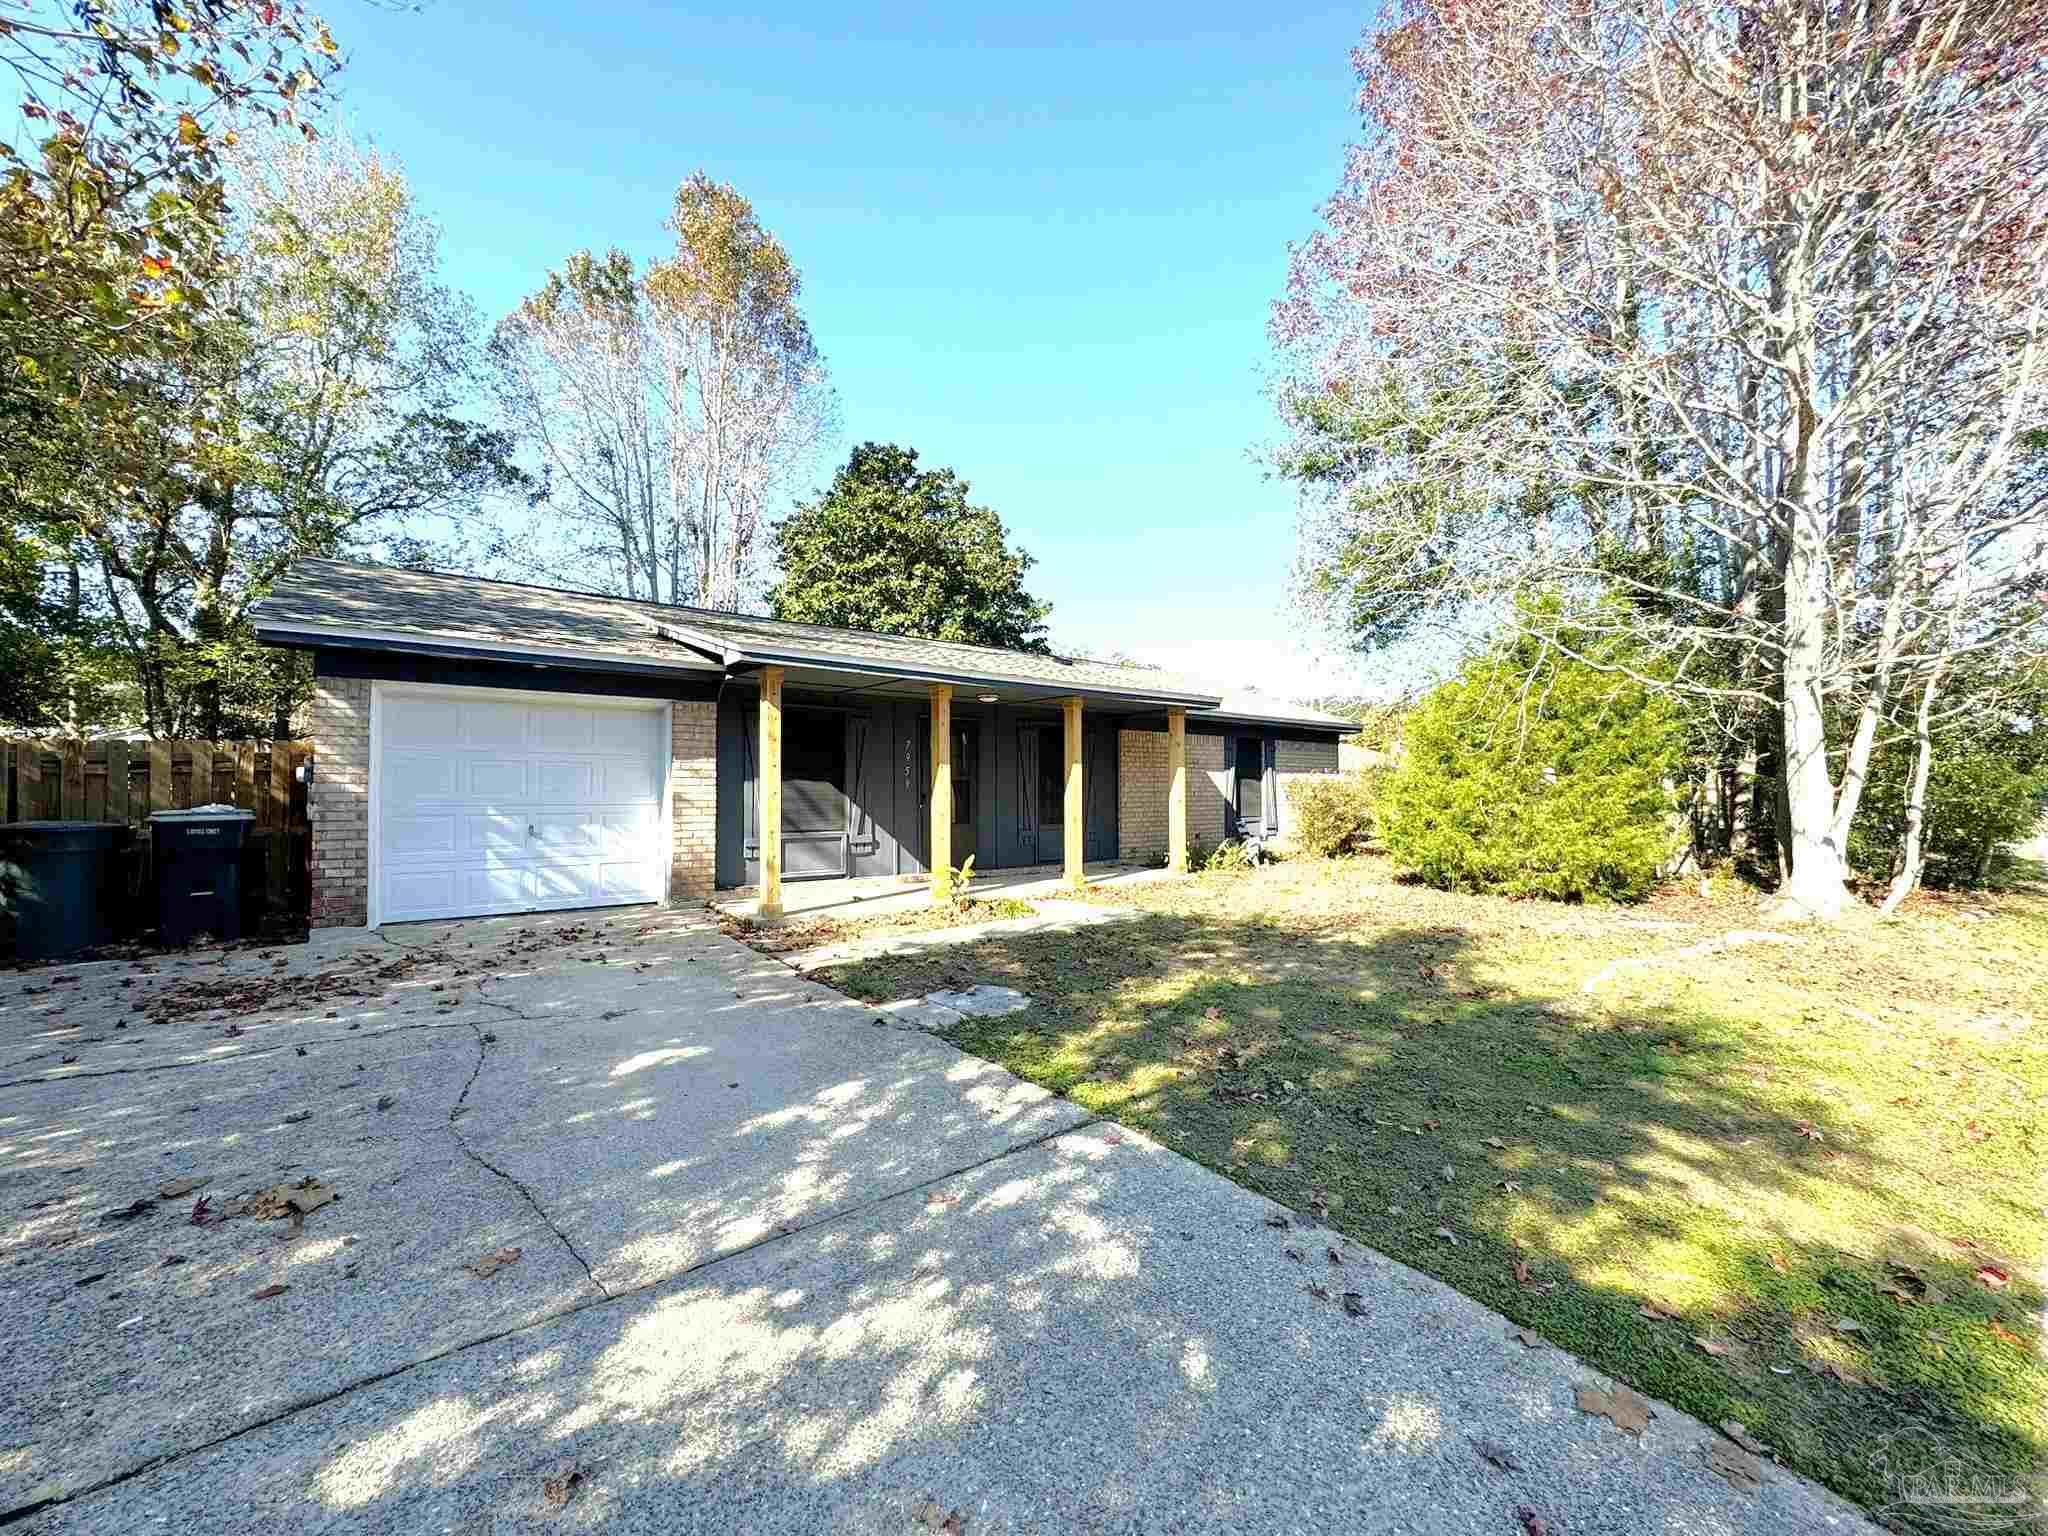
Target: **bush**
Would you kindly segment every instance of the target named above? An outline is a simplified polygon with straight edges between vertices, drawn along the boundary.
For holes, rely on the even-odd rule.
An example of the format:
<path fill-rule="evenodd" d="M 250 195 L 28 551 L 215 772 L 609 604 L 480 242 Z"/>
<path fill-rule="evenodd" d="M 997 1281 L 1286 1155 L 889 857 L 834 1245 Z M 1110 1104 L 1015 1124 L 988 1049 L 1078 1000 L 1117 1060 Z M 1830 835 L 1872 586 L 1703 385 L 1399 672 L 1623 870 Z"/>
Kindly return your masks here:
<path fill-rule="evenodd" d="M 1440 888 L 1562 899 L 1639 899 L 1654 885 L 1682 842 L 1669 783 L 1679 771 L 1684 739 L 1683 717 L 1669 697 L 1624 675 L 1570 660 L 1532 641 L 1478 658 L 1422 700 L 1405 722 L 1403 755 L 1388 775 L 1378 805 L 1381 838 L 1401 868 Z"/>
<path fill-rule="evenodd" d="M 1924 883 L 1940 888 L 1981 884 L 2000 845 L 2027 839 L 2048 807 L 2048 768 L 2031 761 L 2023 740 L 2018 751 L 1994 734 L 1967 745 L 1952 735 L 1936 743 L 1930 764 L 1923 835 Z M 1873 757 L 1857 817 L 1851 827 L 1849 854 L 1851 865 L 1870 879 L 1889 879 L 1904 841 L 1907 797 L 1917 748 L 1904 739 L 1880 749 Z"/>
<path fill-rule="evenodd" d="M 1254 864 L 1251 847 L 1246 841 L 1231 839 L 1223 842 L 1207 853 L 1191 853 L 1191 867 L 1199 871 L 1233 873 L 1249 870 Z"/>
<path fill-rule="evenodd" d="M 1367 768 L 1348 773 L 1295 780 L 1287 788 L 1287 805 L 1291 821 L 1289 837 L 1296 850 L 1307 856 L 1325 857 L 1365 851 L 1371 841 L 1375 825 L 1375 803 L 1383 770 Z"/>

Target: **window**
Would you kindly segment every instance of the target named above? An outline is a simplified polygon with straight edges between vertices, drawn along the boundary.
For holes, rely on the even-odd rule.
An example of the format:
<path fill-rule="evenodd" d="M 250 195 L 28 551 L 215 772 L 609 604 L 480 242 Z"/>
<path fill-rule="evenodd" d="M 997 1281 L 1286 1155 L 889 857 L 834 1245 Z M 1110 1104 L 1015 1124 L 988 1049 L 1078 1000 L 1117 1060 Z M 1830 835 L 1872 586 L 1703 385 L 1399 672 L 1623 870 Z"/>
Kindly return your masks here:
<path fill-rule="evenodd" d="M 973 822 L 975 813 L 974 788 L 975 770 L 978 759 L 978 730 L 972 725 L 955 726 L 951 754 L 952 788 L 952 814 L 955 825 Z"/>
<path fill-rule="evenodd" d="M 1039 823 L 1041 827 L 1061 827 L 1064 823 L 1064 793 L 1063 774 L 1064 740 L 1063 727 L 1046 727 L 1041 729 L 1039 752 Z"/>
<path fill-rule="evenodd" d="M 845 765 L 845 729 L 843 717 L 835 713 L 791 710 L 785 713 L 783 749 L 783 832 L 840 832 L 846 828 Z"/>
<path fill-rule="evenodd" d="M 1258 737 L 1243 737 L 1238 739 L 1236 753 L 1237 812 L 1240 825 L 1248 832 L 1263 826 L 1263 745 Z"/>

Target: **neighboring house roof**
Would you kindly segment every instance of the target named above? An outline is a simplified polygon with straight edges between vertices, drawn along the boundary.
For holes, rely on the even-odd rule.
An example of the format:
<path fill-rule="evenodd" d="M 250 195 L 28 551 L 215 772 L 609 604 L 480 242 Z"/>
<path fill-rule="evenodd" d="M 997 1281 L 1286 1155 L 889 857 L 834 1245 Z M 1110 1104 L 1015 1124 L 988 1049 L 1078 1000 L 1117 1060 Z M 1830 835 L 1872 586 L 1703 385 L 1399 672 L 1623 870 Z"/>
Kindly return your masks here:
<path fill-rule="evenodd" d="M 800 673 L 993 686 L 1047 697 L 1078 693 L 1148 706 L 1185 705 L 1193 718 L 1300 726 L 1320 731 L 1356 729 L 1352 723 L 1257 694 L 1232 694 L 1152 668 L 777 620 L 466 576 L 336 560 L 301 560 L 251 612 L 258 639 L 291 646 L 363 648 L 592 666 L 671 674 L 706 674 L 770 664 L 787 666 L 794 682 Z"/>
<path fill-rule="evenodd" d="M 1334 730 L 1353 735 L 1358 729 L 1358 722 L 1248 689 L 1226 691 L 1218 706 L 1190 712 L 1190 717 L 1217 721 L 1271 724 L 1296 724 L 1321 731 Z"/>

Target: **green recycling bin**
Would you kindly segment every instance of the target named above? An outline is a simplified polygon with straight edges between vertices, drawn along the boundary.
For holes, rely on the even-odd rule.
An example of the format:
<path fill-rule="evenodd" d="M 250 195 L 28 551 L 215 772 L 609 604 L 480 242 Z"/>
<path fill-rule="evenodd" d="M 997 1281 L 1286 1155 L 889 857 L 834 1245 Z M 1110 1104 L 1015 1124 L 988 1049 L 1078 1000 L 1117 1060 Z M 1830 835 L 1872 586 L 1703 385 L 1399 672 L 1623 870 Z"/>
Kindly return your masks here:
<path fill-rule="evenodd" d="M 242 850 L 254 821 L 254 813 L 229 806 L 207 806 L 190 810 L 159 812 L 150 817 L 160 942 L 173 948 L 188 945 L 202 932 L 224 942 L 239 940 L 244 929 L 241 890 Z"/>
<path fill-rule="evenodd" d="M 14 919 L 16 957 L 24 961 L 60 958 L 122 938 L 128 913 L 127 855 L 133 832 L 124 824 L 44 819 L 0 825 L 0 898 Z"/>

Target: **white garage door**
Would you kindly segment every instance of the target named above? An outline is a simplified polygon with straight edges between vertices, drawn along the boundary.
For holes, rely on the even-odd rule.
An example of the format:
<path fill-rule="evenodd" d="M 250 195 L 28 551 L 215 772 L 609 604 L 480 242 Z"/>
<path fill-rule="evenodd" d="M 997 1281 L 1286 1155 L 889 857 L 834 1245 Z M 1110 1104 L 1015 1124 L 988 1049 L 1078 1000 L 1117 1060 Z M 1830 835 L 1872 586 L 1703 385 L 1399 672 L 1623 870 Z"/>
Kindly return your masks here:
<path fill-rule="evenodd" d="M 375 851 L 371 921 L 383 922 L 636 903 L 664 898 L 668 842 L 662 805 L 667 754 L 667 708 L 660 703 L 379 684 L 376 689 L 372 729 L 376 806 L 371 833 Z"/>

